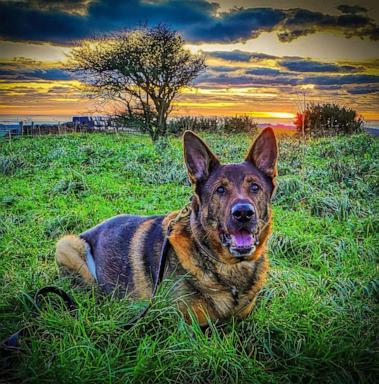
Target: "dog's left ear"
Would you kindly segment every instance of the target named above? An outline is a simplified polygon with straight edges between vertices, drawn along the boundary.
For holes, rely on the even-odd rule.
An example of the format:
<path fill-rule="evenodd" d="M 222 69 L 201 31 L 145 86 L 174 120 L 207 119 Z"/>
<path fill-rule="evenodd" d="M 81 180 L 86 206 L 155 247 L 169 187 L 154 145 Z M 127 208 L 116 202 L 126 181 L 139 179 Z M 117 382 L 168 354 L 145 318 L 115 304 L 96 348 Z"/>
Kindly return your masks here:
<path fill-rule="evenodd" d="M 207 146 L 196 134 L 191 131 L 186 131 L 183 136 L 184 153 L 184 157 L 188 172 L 191 183 L 195 184 L 196 183 L 207 179 L 211 171 L 220 164 L 218 159 L 211 151 Z"/>
<path fill-rule="evenodd" d="M 264 129 L 256 139 L 250 149 L 245 159 L 245 160 L 250 162 L 260 170 L 267 175 L 272 178 L 276 177 L 277 173 L 277 164 L 278 150 L 276 138 L 273 129 L 268 127 Z"/>

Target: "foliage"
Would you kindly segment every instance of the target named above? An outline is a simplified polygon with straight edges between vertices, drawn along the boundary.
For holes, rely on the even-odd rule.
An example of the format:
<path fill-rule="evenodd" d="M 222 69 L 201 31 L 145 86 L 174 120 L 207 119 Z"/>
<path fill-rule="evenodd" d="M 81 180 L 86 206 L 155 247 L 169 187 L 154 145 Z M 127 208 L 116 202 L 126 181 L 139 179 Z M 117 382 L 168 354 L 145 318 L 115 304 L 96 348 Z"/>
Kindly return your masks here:
<path fill-rule="evenodd" d="M 356 111 L 348 107 L 327 103 L 323 104 L 315 103 L 308 103 L 303 113 L 298 112 L 295 123 L 298 133 L 302 134 L 304 124 L 304 133 L 309 136 L 317 137 L 334 135 L 339 134 L 353 134 L 362 132 L 364 122 L 361 116 L 360 118 Z"/>
<path fill-rule="evenodd" d="M 205 67 L 203 55 L 193 55 L 189 50 L 184 48 L 184 40 L 178 32 L 171 30 L 162 24 L 155 27 L 144 27 L 104 36 L 92 41 L 85 41 L 78 47 L 72 50 L 71 59 L 68 65 L 69 70 L 76 73 L 87 86 L 92 95 L 108 101 L 118 101 L 122 109 L 116 113 L 116 119 L 125 119 L 149 134 L 154 141 L 167 133 L 167 118 L 171 110 L 171 103 L 183 87 L 188 86 Z"/>
<path fill-rule="evenodd" d="M 180 135 L 186 130 L 191 130 L 197 132 L 205 132 L 214 133 L 218 132 L 223 133 L 247 133 L 251 135 L 255 134 L 257 129 L 257 125 L 252 117 L 243 115 L 244 116 L 222 117 L 200 117 L 184 116 L 171 119 L 168 123 L 168 131 L 173 134 Z"/>
<path fill-rule="evenodd" d="M 47 382 L 66 383 L 175 383 L 376 383 L 378 375 L 377 332 L 378 317 L 377 306 L 378 279 L 376 273 L 378 220 L 378 140 L 365 134 L 346 137 L 311 139 L 304 147 L 296 140 L 281 140 L 278 185 L 273 207 L 274 227 L 269 249 L 271 267 L 268 281 L 251 316 L 242 322 L 231 320 L 223 325 L 213 325 L 204 333 L 195 325 L 187 325 L 170 299 L 171 281 L 165 283 L 147 316 L 128 332 L 119 327 L 141 309 L 144 303 L 102 294 L 98 289 L 79 286 L 75 277 L 59 275 L 54 262 L 54 243 L 64 232 L 79 233 L 113 215 L 126 212 L 143 215 L 168 213 L 183 206 L 192 192 L 186 181 L 179 138 L 169 138 L 164 158 L 159 147 L 152 145 L 147 135 L 72 134 L 61 136 L 21 137 L 0 143 L 0 151 L 4 157 L 14 159 L 29 166 L 13 168 L 12 173 L 0 173 L 0 340 L 23 326 L 30 326 L 28 335 L 23 337 L 22 352 L 15 355 L 13 369 L 0 371 L 0 381 L 39 383 Z M 79 304 L 77 317 L 72 317 L 54 300 L 46 305 L 38 317 L 34 316 L 30 295 L 42 286 L 52 284 L 67 290 Z M 236 162 L 242 159 L 251 140 L 245 135 L 224 135 L 202 133 L 209 146 L 225 161 Z"/>
<path fill-rule="evenodd" d="M 26 164 L 20 159 L 16 156 L 0 156 L 0 174 L 7 175 L 11 175 L 17 172 L 17 170 L 26 166 Z"/>

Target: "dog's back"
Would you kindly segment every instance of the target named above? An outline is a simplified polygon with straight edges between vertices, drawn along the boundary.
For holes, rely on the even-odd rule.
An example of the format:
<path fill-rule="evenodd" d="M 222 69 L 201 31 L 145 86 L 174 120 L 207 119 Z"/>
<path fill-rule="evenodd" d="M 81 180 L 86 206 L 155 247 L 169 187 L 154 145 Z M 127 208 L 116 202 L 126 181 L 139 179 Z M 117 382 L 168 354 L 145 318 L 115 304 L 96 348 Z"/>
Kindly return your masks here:
<path fill-rule="evenodd" d="M 117 287 L 132 292 L 138 297 L 143 298 L 151 296 L 159 261 L 159 256 L 164 237 L 164 229 L 162 225 L 165 216 L 154 216 L 146 217 L 126 215 L 119 215 L 103 222 L 78 236 L 65 236 L 58 242 L 56 257 L 58 264 L 74 272 L 79 272 L 86 282 L 92 283 L 96 281 L 107 293 Z"/>

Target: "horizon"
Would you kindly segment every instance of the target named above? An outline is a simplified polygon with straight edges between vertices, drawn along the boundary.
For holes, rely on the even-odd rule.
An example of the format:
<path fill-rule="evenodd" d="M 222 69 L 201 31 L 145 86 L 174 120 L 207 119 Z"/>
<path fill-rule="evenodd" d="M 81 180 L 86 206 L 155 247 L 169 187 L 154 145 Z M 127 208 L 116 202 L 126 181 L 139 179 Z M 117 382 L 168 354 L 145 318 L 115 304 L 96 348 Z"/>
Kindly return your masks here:
<path fill-rule="evenodd" d="M 198 77 L 192 87 L 185 88 L 174 102 L 173 115 L 221 116 L 250 115 L 258 122 L 292 123 L 304 102 L 332 102 L 352 108 L 368 122 L 379 121 L 379 26 L 379 8 L 370 1 L 331 1 L 326 5 L 320 2 L 292 0 L 284 2 L 276 0 L 228 0 L 187 2 L 178 0 L 156 1 L 133 0 L 128 3 L 107 0 L 70 2 L 38 0 L 21 2 L 0 1 L 0 11 L 4 19 L 0 27 L 0 118 L 23 119 L 43 116 L 53 121 L 64 116 L 106 114 L 94 102 L 83 97 L 79 80 L 63 70 L 63 63 L 75 43 L 101 33 L 136 27 L 144 20 L 151 26 L 163 21 L 186 38 L 186 47 L 193 52 L 201 52 L 206 56 L 207 70 Z M 16 14 L 18 19 L 16 27 L 11 22 Z"/>

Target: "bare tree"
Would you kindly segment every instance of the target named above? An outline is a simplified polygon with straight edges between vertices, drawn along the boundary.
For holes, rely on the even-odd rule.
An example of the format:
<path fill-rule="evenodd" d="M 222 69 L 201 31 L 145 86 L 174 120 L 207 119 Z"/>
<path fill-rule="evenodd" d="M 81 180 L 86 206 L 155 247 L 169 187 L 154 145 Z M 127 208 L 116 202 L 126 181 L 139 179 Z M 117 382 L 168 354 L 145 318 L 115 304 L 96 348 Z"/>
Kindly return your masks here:
<path fill-rule="evenodd" d="M 78 75 L 92 95 L 108 101 L 115 101 L 121 103 L 123 107 L 122 115 L 128 118 L 135 119 L 143 122 L 142 129 L 149 133 L 153 141 L 167 134 L 167 118 L 172 108 L 172 102 L 182 88 L 191 84 L 198 74 L 206 68 L 203 55 L 193 55 L 189 50 L 184 48 L 184 39 L 179 33 L 170 29 L 164 25 L 159 25 L 155 27 L 142 27 L 137 29 L 123 31 L 81 43 L 81 45 L 73 49 L 67 68 Z"/>

